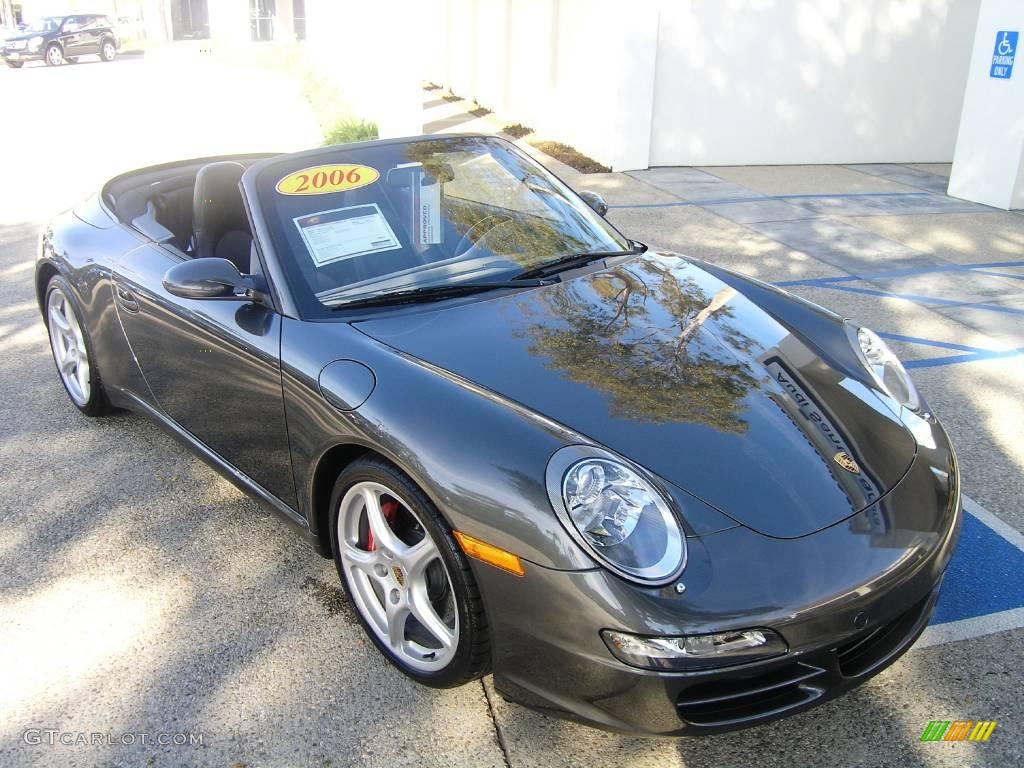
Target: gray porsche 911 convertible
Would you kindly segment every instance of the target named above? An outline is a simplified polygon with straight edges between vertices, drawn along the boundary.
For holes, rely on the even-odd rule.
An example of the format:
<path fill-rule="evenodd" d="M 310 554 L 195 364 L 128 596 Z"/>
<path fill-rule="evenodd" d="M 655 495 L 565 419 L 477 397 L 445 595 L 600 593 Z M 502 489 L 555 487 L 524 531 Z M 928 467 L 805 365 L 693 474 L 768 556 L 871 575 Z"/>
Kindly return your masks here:
<path fill-rule="evenodd" d="M 874 332 L 763 283 L 708 263 L 629 241 L 603 218 L 608 206 L 594 193 L 577 194 L 510 143 L 488 136 L 445 136 L 334 146 L 291 154 L 210 158 L 143 169 L 111 179 L 96 196 L 52 222 L 43 235 L 34 277 L 59 376 L 74 406 L 90 417 L 121 407 L 148 415 L 249 494 L 275 510 L 336 568 L 364 629 L 385 657 L 415 681 L 438 687 L 462 684 L 492 671 L 497 689 L 510 700 L 612 730 L 666 735 L 707 733 L 758 724 L 826 701 L 887 667 L 911 646 L 929 620 L 960 529 L 961 509 L 957 464 L 947 436 L 894 354 Z"/>

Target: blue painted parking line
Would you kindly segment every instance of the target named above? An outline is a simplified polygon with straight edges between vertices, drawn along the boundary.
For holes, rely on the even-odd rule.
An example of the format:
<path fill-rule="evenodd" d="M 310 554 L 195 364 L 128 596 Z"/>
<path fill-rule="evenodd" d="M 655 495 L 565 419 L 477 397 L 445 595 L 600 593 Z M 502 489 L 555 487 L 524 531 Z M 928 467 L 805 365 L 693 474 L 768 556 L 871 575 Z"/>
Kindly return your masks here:
<path fill-rule="evenodd" d="M 960 542 L 948 569 L 944 586 L 932 623 L 940 624 L 1018 608 L 1024 607 L 1024 580 L 1020 575 L 1024 570 L 1024 552 L 1000 536 L 969 512 L 964 518 Z"/>
<path fill-rule="evenodd" d="M 835 290 L 868 295 L 878 296 L 884 298 L 895 298 L 923 304 L 956 307 L 967 307 L 986 310 L 1001 313 L 1024 316 L 1024 309 L 1002 305 L 945 299 L 935 297 L 912 294 L 897 293 L 880 290 L 833 284 L 825 287 Z"/>
<path fill-rule="evenodd" d="M 914 276 L 936 273 L 957 272 L 967 272 L 987 274 L 981 270 L 1014 267 L 1024 267 L 1024 261 L 1002 261 L 1000 262 L 988 262 L 962 265 L 958 264 L 944 264 L 925 267 L 916 267 L 859 274 L 853 274 L 829 277 L 801 279 L 777 282 L 775 286 L 782 287 L 804 286 L 811 287 L 826 287 L 839 283 Z M 1024 276 L 1018 275 L 999 274 L 1000 277 L 1011 277 L 1015 279 L 1024 279 Z"/>
<path fill-rule="evenodd" d="M 947 571 L 941 595 L 932 620 L 916 647 L 921 648 L 1024 627 L 1024 581 L 1019 577 L 1024 570 L 1024 535 L 969 498 L 964 496 L 965 512 L 960 542 Z"/>
<path fill-rule="evenodd" d="M 844 283 L 943 273 L 968 272 L 972 274 L 995 274 L 984 270 L 1012 267 L 1024 267 L 1024 261 L 1004 261 L 961 265 L 947 264 L 924 267 L 915 267 L 869 273 L 776 282 L 776 287 L 815 287 L 910 301 L 941 306 L 966 307 L 1016 315 L 1024 315 L 1024 309 L 1009 306 L 954 300 L 851 286 Z M 889 333 L 879 333 L 883 338 L 957 351 L 964 354 L 903 361 L 907 369 L 934 367 L 996 359 L 1012 358 L 1024 355 L 1024 348 L 1004 350 L 991 350 L 972 346 Z M 1022 279 L 1023 275 L 997 275 Z"/>
<path fill-rule="evenodd" d="M 909 369 L 933 367 L 992 359 L 1009 358 L 1024 355 L 1024 349 L 1016 349 L 997 351 L 972 346 L 889 333 L 879 333 L 882 338 L 903 342 L 959 351 L 965 354 L 944 357 L 909 360 L 903 360 L 904 367 Z"/>
<path fill-rule="evenodd" d="M 827 199 L 886 198 L 921 198 L 934 197 L 933 193 L 923 192 L 886 192 L 864 193 L 820 194 L 790 194 L 724 198 L 720 199 L 693 201 L 682 200 L 664 203 L 630 204 L 622 204 L 608 205 L 609 209 L 636 209 L 696 206 L 700 207 L 736 203 L 760 202 L 776 200 Z"/>

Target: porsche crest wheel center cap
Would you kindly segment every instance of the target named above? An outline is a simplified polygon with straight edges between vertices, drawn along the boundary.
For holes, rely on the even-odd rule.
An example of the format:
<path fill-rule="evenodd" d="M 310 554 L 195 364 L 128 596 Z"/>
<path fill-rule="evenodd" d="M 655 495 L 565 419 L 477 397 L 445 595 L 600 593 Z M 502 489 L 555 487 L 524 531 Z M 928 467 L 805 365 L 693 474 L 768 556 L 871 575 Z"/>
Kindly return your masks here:
<path fill-rule="evenodd" d="M 400 586 L 405 586 L 405 575 L 401 567 L 397 565 L 393 565 L 392 570 L 394 577 Z"/>

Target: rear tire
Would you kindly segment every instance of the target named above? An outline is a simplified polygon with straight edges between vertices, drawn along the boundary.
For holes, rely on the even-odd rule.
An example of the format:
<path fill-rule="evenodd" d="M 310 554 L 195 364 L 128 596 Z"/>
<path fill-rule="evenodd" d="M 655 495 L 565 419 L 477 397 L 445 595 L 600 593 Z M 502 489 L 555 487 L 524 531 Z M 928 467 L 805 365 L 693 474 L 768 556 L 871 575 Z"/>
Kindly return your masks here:
<path fill-rule="evenodd" d="M 79 57 L 66 57 L 65 61 L 70 64 L 77 64 L 79 59 L 77 58 Z"/>
<path fill-rule="evenodd" d="M 113 61 L 116 56 L 116 46 L 112 40 L 107 39 L 102 42 L 100 52 L 100 57 L 102 61 L 107 62 Z"/>
<path fill-rule="evenodd" d="M 24 62 L 16 61 L 5 61 L 8 67 L 17 69 L 23 66 Z"/>
<path fill-rule="evenodd" d="M 483 602 L 468 561 L 456 542 L 448 525 L 430 500 L 403 471 L 381 457 L 369 457 L 352 462 L 338 477 L 332 494 L 330 519 L 332 548 L 340 579 L 365 631 L 384 656 L 405 675 L 423 684 L 438 688 L 456 687 L 485 675 L 490 669 L 490 640 Z"/>
<path fill-rule="evenodd" d="M 59 45 L 55 44 L 51 44 L 45 51 L 45 61 L 48 66 L 61 66 L 65 61 L 63 51 Z"/>
<path fill-rule="evenodd" d="M 82 313 L 69 283 L 61 276 L 54 276 L 47 285 L 44 317 L 51 343 L 51 350 L 60 380 L 73 404 L 84 414 L 91 417 L 103 416 L 112 411 L 102 385 L 96 364 L 92 344 L 82 320 Z"/>

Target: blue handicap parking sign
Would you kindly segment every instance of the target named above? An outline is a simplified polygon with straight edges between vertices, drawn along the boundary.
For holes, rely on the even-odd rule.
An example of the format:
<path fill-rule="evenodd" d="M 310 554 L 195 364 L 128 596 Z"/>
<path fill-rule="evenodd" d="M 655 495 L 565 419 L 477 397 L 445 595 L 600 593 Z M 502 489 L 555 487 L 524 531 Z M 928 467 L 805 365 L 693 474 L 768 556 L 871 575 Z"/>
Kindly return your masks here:
<path fill-rule="evenodd" d="M 1011 77 L 1013 68 L 1019 33 L 1015 31 L 999 31 L 997 34 L 989 77 L 1007 79 Z"/>

